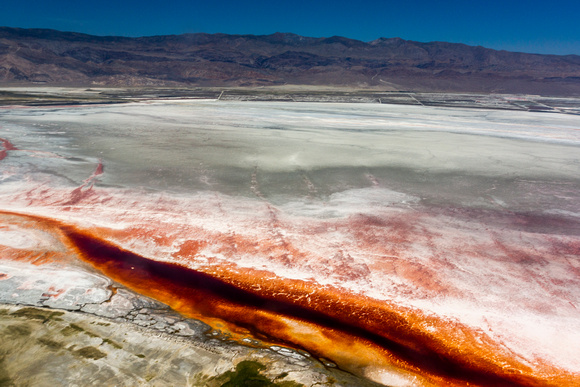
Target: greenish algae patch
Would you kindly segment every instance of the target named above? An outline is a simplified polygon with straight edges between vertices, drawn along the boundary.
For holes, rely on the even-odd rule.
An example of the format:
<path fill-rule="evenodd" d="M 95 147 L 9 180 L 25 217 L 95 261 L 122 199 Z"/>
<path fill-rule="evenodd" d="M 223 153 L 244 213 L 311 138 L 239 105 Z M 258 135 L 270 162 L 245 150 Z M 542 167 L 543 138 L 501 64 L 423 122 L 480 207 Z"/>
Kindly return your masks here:
<path fill-rule="evenodd" d="M 81 327 L 73 323 L 72 323 L 68 325 L 68 326 L 61 330 L 61 334 L 66 337 L 79 333 L 83 333 L 89 336 L 90 337 L 99 337 L 99 336 L 89 331 L 88 331 Z"/>
<path fill-rule="evenodd" d="M 74 353 L 84 358 L 86 358 L 96 360 L 106 357 L 107 355 L 103 352 L 94 347 L 90 346 L 88 346 L 75 351 Z"/>
<path fill-rule="evenodd" d="M 0 387 L 10 387 L 15 386 L 15 385 L 12 379 L 9 375 L 4 365 L 4 357 L 0 357 Z"/>
<path fill-rule="evenodd" d="M 32 332 L 31 328 L 27 325 L 23 325 L 17 324 L 19 325 L 11 325 L 5 328 L 2 333 L 3 335 L 12 337 L 13 338 L 30 336 Z"/>
<path fill-rule="evenodd" d="M 75 324 L 69 324 L 68 326 L 61 330 L 61 332 L 60 332 L 62 335 L 67 337 L 72 335 L 76 333 L 84 332 L 84 329 Z"/>
<path fill-rule="evenodd" d="M 63 344 L 46 338 L 40 338 L 39 337 L 38 342 L 48 347 L 53 350 L 59 350 L 63 348 Z"/>
<path fill-rule="evenodd" d="M 50 320 L 61 321 L 63 320 L 58 317 L 63 315 L 64 312 L 39 309 L 39 308 L 26 307 L 18 310 L 10 315 L 18 317 L 23 317 L 31 319 L 43 320 L 44 323 Z"/>
<path fill-rule="evenodd" d="M 123 347 L 117 343 L 109 339 L 103 339 L 103 343 L 104 343 L 108 344 L 117 349 L 122 349 Z"/>
<path fill-rule="evenodd" d="M 247 360 L 239 363 L 236 367 L 235 371 L 228 371 L 214 379 L 217 381 L 226 381 L 219 386 L 223 387 L 237 387 L 241 386 L 248 387 L 267 387 L 271 386 L 278 387 L 303 387 L 303 384 L 300 384 L 293 381 L 284 381 L 274 382 L 259 372 L 263 371 L 266 367 L 264 365 L 256 361 Z M 288 373 L 283 373 L 275 379 L 280 379 L 286 376 Z"/>

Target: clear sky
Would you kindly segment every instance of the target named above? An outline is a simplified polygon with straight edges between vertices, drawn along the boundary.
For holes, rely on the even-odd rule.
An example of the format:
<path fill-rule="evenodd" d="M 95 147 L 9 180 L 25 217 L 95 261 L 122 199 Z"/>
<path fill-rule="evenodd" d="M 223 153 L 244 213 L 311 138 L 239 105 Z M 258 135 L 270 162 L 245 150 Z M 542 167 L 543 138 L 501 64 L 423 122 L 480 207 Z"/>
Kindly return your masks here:
<path fill-rule="evenodd" d="M 367 41 L 382 37 L 396 37 L 424 42 L 433 41 L 457 42 L 513 51 L 561 54 L 580 54 L 580 0 L 530 0 L 526 1 L 466 0 L 382 0 L 309 0 L 280 1 L 272 0 L 250 0 L 244 1 L 220 0 L 99 0 L 95 1 L 73 0 L 0 0 L 0 25 L 25 28 L 48 28 L 99 35 L 145 36 L 199 32 L 260 35 L 278 32 L 290 32 L 305 36 L 326 37 L 336 35 Z"/>

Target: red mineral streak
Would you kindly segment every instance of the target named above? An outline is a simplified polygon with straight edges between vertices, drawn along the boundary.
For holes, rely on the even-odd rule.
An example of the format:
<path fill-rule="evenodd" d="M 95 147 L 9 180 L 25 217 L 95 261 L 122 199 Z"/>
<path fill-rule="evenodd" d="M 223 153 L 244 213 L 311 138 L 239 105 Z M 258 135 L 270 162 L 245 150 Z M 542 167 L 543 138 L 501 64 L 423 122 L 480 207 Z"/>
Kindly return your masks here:
<path fill-rule="evenodd" d="M 68 265 L 78 263 L 76 256 L 66 249 L 64 245 L 60 242 L 64 236 L 61 231 L 50 223 L 37 221 L 33 218 L 24 217 L 7 213 L 0 213 L 0 223 L 5 226 L 13 226 L 23 230 L 33 230 L 37 233 L 42 233 L 51 246 L 44 245 L 26 248 L 14 248 L 0 244 L 0 260 L 8 260 L 27 263 L 37 266 L 41 266 L 49 264 Z"/>
<path fill-rule="evenodd" d="M 46 292 L 42 294 L 43 297 L 58 298 L 61 294 L 65 293 L 66 290 L 62 288 L 58 289 L 57 289 L 53 286 L 51 286 Z"/>
<path fill-rule="evenodd" d="M 49 157 L 62 158 L 62 157 L 51 152 L 38 151 L 34 150 L 27 150 L 18 148 L 13 145 L 9 140 L 0 138 L 0 142 L 4 149 L 0 150 L 0 161 L 6 158 L 8 154 L 8 151 L 19 151 L 26 152 L 33 155 L 33 157 L 38 157 L 39 155 L 42 157 Z"/>
<path fill-rule="evenodd" d="M 96 180 L 98 176 L 103 174 L 104 168 L 101 159 L 99 162 L 93 173 L 88 178 L 84 180 L 82 185 L 73 190 L 70 195 L 70 200 L 64 203 L 66 205 L 71 205 L 75 204 L 93 194 L 92 189 Z"/>
<path fill-rule="evenodd" d="M 4 148 L 6 151 L 13 150 L 18 150 L 11 142 L 5 139 L 0 139 L 0 143 L 1 141 Z"/>
<path fill-rule="evenodd" d="M 578 375 L 570 374 L 547 363 L 530 367 L 481 331 L 454 321 L 442 319 L 410 308 L 403 308 L 387 301 L 380 301 L 331 286 L 321 287 L 312 282 L 281 278 L 267 271 L 237 267 L 234 263 L 218 262 L 193 270 L 179 264 L 159 262 L 141 256 L 103 239 L 107 235 L 123 233 L 103 228 L 83 229 L 58 221 L 37 217 L 23 216 L 60 236 L 63 244 L 110 277 L 142 293 L 167 303 L 185 315 L 209 318 L 219 318 L 256 332 L 308 350 L 317 355 L 332 359 L 345 369 L 364 374 L 367 369 L 396 367 L 402 374 L 417 377 L 423 385 L 504 385 L 553 386 L 578 384 Z M 175 256 L 183 260 L 194 260 L 208 244 L 204 240 L 191 239 L 182 243 Z M 260 248 L 259 244 L 236 235 L 222 235 L 238 250 Z M 154 230 L 170 239 L 158 239 L 163 244 L 168 243 L 171 238 L 159 225 L 149 225 L 149 230 Z M 275 254 L 280 242 L 275 240 L 263 251 Z M 364 220 L 366 227 L 386 226 L 376 220 Z M 349 226 L 360 225 L 361 220 L 354 218 Z M 291 244 L 285 240 L 287 249 Z"/>
<path fill-rule="evenodd" d="M 2 145 L 4 149 L 0 150 L 0 161 L 6 158 L 8 150 L 9 151 L 19 150 L 11 143 L 11 142 L 5 139 L 1 138 L 0 137 L 0 142 Z"/>

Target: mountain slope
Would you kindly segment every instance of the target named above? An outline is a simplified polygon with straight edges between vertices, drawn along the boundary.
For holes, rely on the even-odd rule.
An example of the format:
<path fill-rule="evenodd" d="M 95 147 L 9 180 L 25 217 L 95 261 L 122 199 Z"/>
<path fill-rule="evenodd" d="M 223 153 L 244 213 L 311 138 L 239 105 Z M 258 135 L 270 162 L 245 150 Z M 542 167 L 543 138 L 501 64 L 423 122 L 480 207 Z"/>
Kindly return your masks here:
<path fill-rule="evenodd" d="M 281 33 L 262 36 L 214 34 L 189 34 L 135 38 L 119 37 L 103 37 L 41 29 L 23 29 L 0 27 L 0 82 L 4 84 L 13 83 L 33 83 L 78 85 L 143 86 L 148 85 L 245 86 L 293 84 L 375 87 L 390 90 L 502 92 L 565 95 L 580 95 L 580 56 L 573 55 L 563 56 L 516 53 L 442 42 L 423 43 L 394 38 L 381 38 L 368 43 L 341 37 L 313 38 Z"/>

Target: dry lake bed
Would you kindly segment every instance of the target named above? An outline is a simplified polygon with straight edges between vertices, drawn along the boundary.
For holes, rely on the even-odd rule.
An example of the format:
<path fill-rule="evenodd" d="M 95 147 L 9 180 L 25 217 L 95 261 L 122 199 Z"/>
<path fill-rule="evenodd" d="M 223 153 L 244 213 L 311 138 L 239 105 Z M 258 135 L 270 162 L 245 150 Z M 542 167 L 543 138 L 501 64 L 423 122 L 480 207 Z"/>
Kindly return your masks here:
<path fill-rule="evenodd" d="M 556 386 L 580 384 L 580 169 L 580 99 L 536 96 L 358 92 L 297 90 L 208 90 L 13 88 L 0 90 L 0 370 L 0 385 L 241 385 L 250 378 L 261 385 L 411 386 L 484 385 Z"/>

